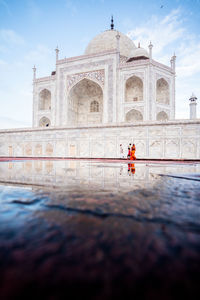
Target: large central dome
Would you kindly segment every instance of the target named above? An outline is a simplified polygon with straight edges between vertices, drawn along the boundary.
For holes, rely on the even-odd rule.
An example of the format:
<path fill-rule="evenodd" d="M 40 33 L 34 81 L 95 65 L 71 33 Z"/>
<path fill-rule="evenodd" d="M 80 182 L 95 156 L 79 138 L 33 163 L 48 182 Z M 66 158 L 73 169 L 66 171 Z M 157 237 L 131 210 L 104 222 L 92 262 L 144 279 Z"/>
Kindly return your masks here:
<path fill-rule="evenodd" d="M 117 46 L 117 42 L 116 35 L 119 33 L 120 37 L 120 54 L 127 57 L 130 57 L 131 53 L 136 47 L 131 39 L 125 35 L 119 32 L 115 30 L 108 30 L 93 38 L 86 48 L 85 53 L 86 55 L 90 54 L 94 54 L 105 51 L 110 50 L 115 50 Z"/>

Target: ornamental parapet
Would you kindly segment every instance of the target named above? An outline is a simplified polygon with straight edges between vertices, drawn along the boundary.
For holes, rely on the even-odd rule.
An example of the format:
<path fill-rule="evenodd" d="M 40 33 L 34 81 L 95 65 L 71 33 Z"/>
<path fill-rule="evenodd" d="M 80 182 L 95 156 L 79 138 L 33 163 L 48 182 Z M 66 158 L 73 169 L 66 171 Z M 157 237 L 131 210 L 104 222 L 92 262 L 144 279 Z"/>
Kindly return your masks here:
<path fill-rule="evenodd" d="M 55 80 L 56 76 L 54 75 L 50 76 L 48 76 L 40 78 L 35 79 L 34 82 L 35 83 L 45 82 L 53 80 Z"/>
<path fill-rule="evenodd" d="M 109 50 L 93 54 L 90 54 L 78 56 L 67 58 L 61 59 L 57 61 L 57 65 L 59 65 L 64 63 L 76 61 L 80 60 L 84 60 L 89 58 L 93 58 L 107 55 L 112 54 L 116 54 L 117 52 L 117 50 L 116 49 L 112 50 L 114 49 L 110 50 Z"/>

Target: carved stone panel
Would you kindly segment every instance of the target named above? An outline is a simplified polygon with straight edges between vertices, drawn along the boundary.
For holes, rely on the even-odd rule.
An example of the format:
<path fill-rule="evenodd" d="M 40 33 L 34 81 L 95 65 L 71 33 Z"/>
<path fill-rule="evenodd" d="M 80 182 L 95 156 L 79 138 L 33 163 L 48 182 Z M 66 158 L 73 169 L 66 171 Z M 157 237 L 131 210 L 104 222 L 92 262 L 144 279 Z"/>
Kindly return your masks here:
<path fill-rule="evenodd" d="M 149 156 L 152 158 L 158 158 L 156 157 L 162 158 L 163 154 L 163 149 L 162 140 L 158 139 L 156 140 L 150 140 L 149 145 Z"/>
<path fill-rule="evenodd" d="M 195 158 L 197 155 L 197 140 L 195 139 L 183 139 L 181 145 L 182 143 L 182 158 Z"/>
<path fill-rule="evenodd" d="M 80 140 L 80 144 L 79 149 L 80 149 L 79 151 L 80 157 L 89 157 L 89 151 L 90 153 L 89 149 L 90 150 L 89 140 Z"/>
<path fill-rule="evenodd" d="M 97 71 L 92 71 L 88 72 L 78 73 L 70 75 L 67 76 L 67 90 L 68 90 L 77 83 L 81 80 L 85 78 L 92 80 L 93 80 L 99 83 L 102 88 L 104 86 L 105 78 L 104 70 L 95 70 Z"/>
<path fill-rule="evenodd" d="M 180 140 L 178 139 L 169 139 L 165 141 L 165 157 L 168 158 L 174 158 L 179 157 L 180 147 Z"/>
<path fill-rule="evenodd" d="M 91 140 L 91 145 L 90 143 L 91 149 L 91 153 L 92 157 L 104 157 L 104 145 L 103 141 L 98 139 L 99 140 L 95 139 L 93 140 Z"/>
<path fill-rule="evenodd" d="M 134 140 L 134 144 L 136 145 L 136 157 L 138 158 L 142 158 L 146 156 L 146 142 L 143 140 Z"/>

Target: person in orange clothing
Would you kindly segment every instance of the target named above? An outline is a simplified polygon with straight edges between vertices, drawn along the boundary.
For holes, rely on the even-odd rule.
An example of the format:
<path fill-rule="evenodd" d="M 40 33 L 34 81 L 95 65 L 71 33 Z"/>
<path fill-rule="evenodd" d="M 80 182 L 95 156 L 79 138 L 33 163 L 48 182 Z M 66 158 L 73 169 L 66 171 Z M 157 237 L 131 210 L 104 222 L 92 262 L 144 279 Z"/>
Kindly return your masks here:
<path fill-rule="evenodd" d="M 136 155 L 135 157 L 136 148 L 134 143 L 131 149 L 131 153 L 130 160 L 136 160 Z"/>
<path fill-rule="evenodd" d="M 135 164 L 133 162 L 131 165 L 131 173 L 134 174 L 135 174 Z"/>

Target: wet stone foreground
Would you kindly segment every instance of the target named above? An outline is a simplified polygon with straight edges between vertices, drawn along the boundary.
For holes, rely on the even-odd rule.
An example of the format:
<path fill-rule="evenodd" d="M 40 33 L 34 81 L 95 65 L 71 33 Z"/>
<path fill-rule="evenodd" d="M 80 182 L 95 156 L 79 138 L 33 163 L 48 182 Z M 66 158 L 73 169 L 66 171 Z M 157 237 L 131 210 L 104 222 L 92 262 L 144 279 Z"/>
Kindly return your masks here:
<path fill-rule="evenodd" d="M 0 299 L 15 299 L 21 297 L 28 299 L 66 299 L 73 294 L 73 299 L 87 297 L 87 299 L 162 299 L 199 299 L 200 255 L 200 165 L 168 165 L 142 164 L 138 163 L 130 165 L 125 163 L 63 162 L 54 161 L 37 163 L 30 162 L 0 162 L 0 197 Z"/>

